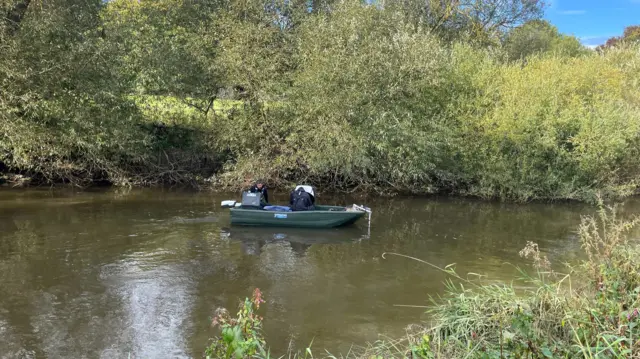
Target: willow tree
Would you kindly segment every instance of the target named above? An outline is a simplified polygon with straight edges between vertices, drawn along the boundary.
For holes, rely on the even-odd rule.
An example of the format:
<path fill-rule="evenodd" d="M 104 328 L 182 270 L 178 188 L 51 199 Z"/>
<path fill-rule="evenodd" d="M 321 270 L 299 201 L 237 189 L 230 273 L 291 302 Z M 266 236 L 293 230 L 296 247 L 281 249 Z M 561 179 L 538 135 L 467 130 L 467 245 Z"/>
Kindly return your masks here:
<path fill-rule="evenodd" d="M 110 42 L 117 44 L 121 50 L 120 69 L 133 81 L 134 93 L 140 95 L 170 96 L 182 100 L 206 116 L 213 108 L 213 104 L 220 89 L 224 86 L 221 73 L 215 64 L 216 58 L 219 50 L 215 41 L 208 36 L 212 16 L 224 6 L 222 1 L 208 1 L 204 2 L 184 0 L 135 1 L 128 0 L 114 0 L 109 2 L 102 13 L 105 24 L 104 28 Z"/>
<path fill-rule="evenodd" d="M 490 40 L 494 42 L 505 32 L 514 27 L 531 20 L 541 18 L 545 4 L 542 0 L 389 0 L 376 0 L 372 1 L 385 9 L 402 13 L 405 19 L 414 26 L 426 29 L 436 34 L 442 39 L 451 41 L 463 39 L 470 40 L 486 44 Z"/>
<path fill-rule="evenodd" d="M 100 12 L 104 4 L 100 0 L 79 2 L 63 0 L 49 1 L 23 1 L 10 3 L 7 15 L 1 19 L 0 81 L 2 85 L 0 101 L 0 159 L 11 169 L 38 174 L 46 180 L 91 180 L 121 174 L 120 165 L 123 157 L 134 156 L 136 144 L 142 140 L 134 137 L 129 120 L 136 110 L 122 97 L 128 90 L 127 82 L 119 75 L 113 54 L 118 50 L 105 40 L 101 27 Z"/>
<path fill-rule="evenodd" d="M 291 98 L 295 113 L 294 132 L 288 138 L 289 145 L 308 150 L 298 152 L 296 159 L 305 164 L 309 174 L 317 179 L 338 186 L 352 186 L 359 185 L 392 187 L 420 192 L 432 191 L 454 177 L 450 172 L 451 134 L 447 125 L 445 110 L 455 85 L 446 83 L 449 70 L 447 59 L 448 50 L 434 36 L 423 30 L 417 30 L 397 12 L 374 6 L 362 6 L 359 1 L 343 1 L 330 15 L 320 14 L 304 24 L 300 31 L 299 62 Z"/>

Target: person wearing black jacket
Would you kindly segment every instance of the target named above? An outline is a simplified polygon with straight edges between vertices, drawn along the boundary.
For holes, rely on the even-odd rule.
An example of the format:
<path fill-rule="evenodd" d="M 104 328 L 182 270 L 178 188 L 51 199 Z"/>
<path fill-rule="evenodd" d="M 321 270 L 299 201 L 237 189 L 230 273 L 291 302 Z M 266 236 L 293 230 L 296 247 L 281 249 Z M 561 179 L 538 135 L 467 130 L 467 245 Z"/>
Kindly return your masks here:
<path fill-rule="evenodd" d="M 251 187 L 249 191 L 253 193 L 260 193 L 261 195 L 261 205 L 264 206 L 268 205 L 269 203 L 267 186 L 265 185 L 263 181 L 259 180 L 261 181 L 258 181 Z"/>
<path fill-rule="evenodd" d="M 290 193 L 290 204 L 292 211 L 306 211 L 315 209 L 313 197 L 308 193 L 301 187 L 299 187 Z"/>

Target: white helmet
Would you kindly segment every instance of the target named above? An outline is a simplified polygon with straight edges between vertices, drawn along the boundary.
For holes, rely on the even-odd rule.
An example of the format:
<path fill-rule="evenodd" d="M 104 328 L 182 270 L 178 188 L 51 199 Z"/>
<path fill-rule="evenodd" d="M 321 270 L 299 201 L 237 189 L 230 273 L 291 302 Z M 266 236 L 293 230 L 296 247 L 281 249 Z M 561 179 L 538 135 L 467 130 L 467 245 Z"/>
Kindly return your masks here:
<path fill-rule="evenodd" d="M 297 185 L 294 191 L 296 191 L 300 188 L 301 188 L 306 192 L 308 193 L 315 198 L 315 193 L 313 187 L 309 185 Z"/>

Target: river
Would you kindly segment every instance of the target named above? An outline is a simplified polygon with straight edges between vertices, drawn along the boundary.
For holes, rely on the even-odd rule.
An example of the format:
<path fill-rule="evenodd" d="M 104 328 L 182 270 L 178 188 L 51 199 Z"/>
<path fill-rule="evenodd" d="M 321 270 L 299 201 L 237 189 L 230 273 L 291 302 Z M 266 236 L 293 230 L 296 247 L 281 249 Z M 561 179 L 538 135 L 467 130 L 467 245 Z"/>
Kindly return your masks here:
<path fill-rule="evenodd" d="M 328 204 L 365 203 L 373 209 L 371 235 L 367 237 L 366 219 L 351 227 L 334 230 L 303 230 L 230 227 L 228 211 L 220 208 L 220 201 L 238 195 L 154 189 L 130 190 L 0 190 L 0 358 L 127 358 L 199 358 L 215 330 L 209 324 L 216 307 L 227 307 L 234 313 L 240 300 L 259 287 L 267 301 L 261 308 L 267 340 L 275 354 L 282 354 L 290 343 L 301 350 L 312 341 L 315 351 L 346 352 L 352 343 L 359 344 L 385 337 L 403 336 L 405 326 L 425 319 L 421 306 L 429 304 L 429 297 L 443 293 L 443 274 L 422 263 L 395 256 L 381 257 L 385 251 L 414 256 L 442 267 L 455 262 L 459 272 L 486 274 L 486 280 L 511 280 L 516 272 L 512 264 L 523 264 L 517 253 L 529 241 L 537 242 L 553 264 L 575 261 L 581 250 L 575 231 L 582 214 L 592 214 L 594 209 L 585 205 L 563 203 L 521 205 L 451 198 L 411 198 L 359 199 L 320 196 L 318 202 Z M 282 203 L 289 197 L 285 192 L 270 194 Z M 640 208 L 640 202 L 632 200 L 631 207 Z"/>

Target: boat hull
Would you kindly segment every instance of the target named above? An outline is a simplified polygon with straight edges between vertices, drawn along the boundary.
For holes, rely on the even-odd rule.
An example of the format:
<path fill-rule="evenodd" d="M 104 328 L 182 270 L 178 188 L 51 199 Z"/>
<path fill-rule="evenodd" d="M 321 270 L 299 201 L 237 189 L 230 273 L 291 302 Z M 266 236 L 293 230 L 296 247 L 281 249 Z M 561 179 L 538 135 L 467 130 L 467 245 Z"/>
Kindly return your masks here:
<path fill-rule="evenodd" d="M 289 212 L 258 210 L 253 209 L 231 208 L 231 225 L 252 226 L 286 227 L 303 228 L 333 228 L 352 224 L 365 215 L 365 211 L 346 210 L 344 207 L 333 206 L 317 206 L 316 210 L 310 211 Z"/>

